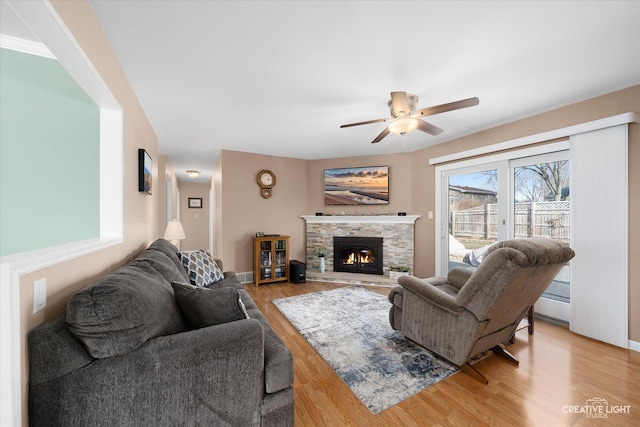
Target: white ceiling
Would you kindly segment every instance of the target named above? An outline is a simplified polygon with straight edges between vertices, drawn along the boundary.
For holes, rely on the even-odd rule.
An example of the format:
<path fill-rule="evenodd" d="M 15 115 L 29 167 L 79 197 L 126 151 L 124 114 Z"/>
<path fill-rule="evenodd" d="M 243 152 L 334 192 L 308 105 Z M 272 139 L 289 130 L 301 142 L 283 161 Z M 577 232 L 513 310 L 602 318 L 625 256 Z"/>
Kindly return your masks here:
<path fill-rule="evenodd" d="M 181 180 L 188 180 L 185 169 L 203 170 L 200 182 L 208 182 L 219 151 L 225 149 L 305 159 L 314 159 L 408 152 L 640 83 L 640 1 L 464 1 L 213 1 L 143 0 L 129 1 L 89 0 L 157 135 L 160 153 L 167 154 Z M 446 130 L 438 138 L 418 131 L 402 136 L 390 135 L 377 145 L 370 142 L 386 127 L 383 123 L 340 129 L 340 124 L 389 117 L 387 103 L 391 90 L 418 94 L 420 108 L 477 96 L 481 105 L 430 117 L 428 121 Z"/>

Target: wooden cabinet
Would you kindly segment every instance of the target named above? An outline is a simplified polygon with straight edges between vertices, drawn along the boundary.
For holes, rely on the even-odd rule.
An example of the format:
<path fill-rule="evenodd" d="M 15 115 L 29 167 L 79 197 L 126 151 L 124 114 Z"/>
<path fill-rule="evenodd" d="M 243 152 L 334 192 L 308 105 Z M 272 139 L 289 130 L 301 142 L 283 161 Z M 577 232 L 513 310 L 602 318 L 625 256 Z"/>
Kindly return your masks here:
<path fill-rule="evenodd" d="M 254 237 L 254 282 L 257 286 L 262 283 L 268 283 L 289 280 L 289 236 L 268 237 Z"/>

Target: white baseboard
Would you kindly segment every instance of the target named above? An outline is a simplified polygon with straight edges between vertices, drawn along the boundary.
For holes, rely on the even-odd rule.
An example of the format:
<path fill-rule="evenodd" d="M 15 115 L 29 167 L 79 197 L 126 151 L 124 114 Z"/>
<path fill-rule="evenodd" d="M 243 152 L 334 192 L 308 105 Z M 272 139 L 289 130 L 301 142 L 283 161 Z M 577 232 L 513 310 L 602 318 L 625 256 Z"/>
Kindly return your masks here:
<path fill-rule="evenodd" d="M 242 284 L 249 283 L 253 283 L 253 271 L 248 271 L 250 272 L 237 272 L 236 275 Z"/>
<path fill-rule="evenodd" d="M 628 348 L 631 350 L 638 352 L 640 352 L 640 342 L 629 340 L 628 343 Z"/>
<path fill-rule="evenodd" d="M 560 321 L 566 323 L 570 323 L 570 304 L 565 303 L 547 298 L 539 298 L 536 302 L 534 307 L 534 311 L 539 314 L 546 317 Z"/>

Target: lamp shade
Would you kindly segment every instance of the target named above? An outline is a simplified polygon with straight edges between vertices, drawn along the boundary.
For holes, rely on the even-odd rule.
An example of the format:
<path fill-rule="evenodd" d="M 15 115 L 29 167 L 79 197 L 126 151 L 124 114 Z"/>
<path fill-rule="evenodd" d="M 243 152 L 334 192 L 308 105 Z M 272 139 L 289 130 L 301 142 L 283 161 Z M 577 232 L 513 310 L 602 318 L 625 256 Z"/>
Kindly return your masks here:
<path fill-rule="evenodd" d="M 395 134 L 403 134 L 415 130 L 418 126 L 418 120 L 414 118 L 408 117 L 401 117 L 392 122 L 388 127 L 389 131 Z"/>
<path fill-rule="evenodd" d="M 184 230 L 180 222 L 174 219 L 174 220 L 168 223 L 164 236 L 165 239 L 173 242 L 177 242 L 179 240 L 185 239 L 186 237 Z"/>

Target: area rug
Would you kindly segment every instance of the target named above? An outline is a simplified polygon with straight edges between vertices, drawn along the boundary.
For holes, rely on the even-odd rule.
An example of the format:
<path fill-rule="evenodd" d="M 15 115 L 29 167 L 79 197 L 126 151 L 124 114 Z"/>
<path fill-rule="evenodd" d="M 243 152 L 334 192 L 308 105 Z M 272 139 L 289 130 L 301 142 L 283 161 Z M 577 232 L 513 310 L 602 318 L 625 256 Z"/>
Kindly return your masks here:
<path fill-rule="evenodd" d="M 358 286 L 353 286 L 274 300 L 274 304 L 342 379 L 370 411 L 375 414 L 395 405 L 458 371 L 455 366 L 439 358 L 423 348 L 407 340 L 390 326 L 388 316 L 391 305 L 385 296 Z"/>

